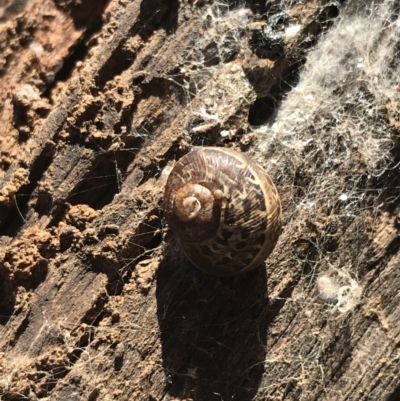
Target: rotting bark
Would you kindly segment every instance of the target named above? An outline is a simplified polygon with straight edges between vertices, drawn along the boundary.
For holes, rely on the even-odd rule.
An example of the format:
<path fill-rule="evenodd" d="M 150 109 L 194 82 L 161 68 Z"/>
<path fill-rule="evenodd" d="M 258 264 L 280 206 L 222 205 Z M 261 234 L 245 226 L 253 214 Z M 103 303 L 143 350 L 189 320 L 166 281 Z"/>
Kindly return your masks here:
<path fill-rule="evenodd" d="M 302 67 L 307 70 L 308 55 L 342 16 L 355 17 L 381 4 L 316 0 L 311 2 L 231 1 L 229 7 L 224 2 L 155 0 L 94 2 L 29 0 L 21 14 L 4 21 L 0 28 L 2 40 L 1 79 L 2 116 L 0 190 L 0 399 L 5 400 L 242 400 L 400 400 L 399 348 L 400 280 L 398 245 L 398 124 L 394 97 L 371 118 L 375 128 L 387 132 L 393 147 L 381 175 L 369 168 L 368 160 L 353 152 L 345 159 L 346 139 L 332 139 L 334 122 L 326 120 L 327 135 L 299 141 L 298 149 L 288 145 L 295 133 L 276 136 L 253 125 L 272 126 L 292 88 L 296 87 Z M 184 258 L 164 223 L 161 210 L 164 182 L 174 161 L 198 144 L 230 146 L 250 153 L 269 169 L 283 198 L 285 228 L 277 247 L 264 266 L 240 278 L 216 279 L 197 270 Z M 364 293 L 345 313 L 337 309 L 331 299 L 317 298 L 316 277 L 329 269 L 330 265 L 343 265 Z M 357 200 L 357 215 L 347 213 L 336 201 L 330 202 L 330 186 L 344 190 L 351 184 L 363 197 Z M 307 193 L 326 184 L 327 199 L 305 214 L 300 207 L 310 201 Z M 371 60 L 391 41 L 382 34 L 381 47 L 372 48 Z M 398 21 L 397 4 L 392 2 L 392 22 Z M 312 134 L 319 131 L 312 120 L 305 129 Z M 277 157 L 275 165 L 264 162 Z"/>

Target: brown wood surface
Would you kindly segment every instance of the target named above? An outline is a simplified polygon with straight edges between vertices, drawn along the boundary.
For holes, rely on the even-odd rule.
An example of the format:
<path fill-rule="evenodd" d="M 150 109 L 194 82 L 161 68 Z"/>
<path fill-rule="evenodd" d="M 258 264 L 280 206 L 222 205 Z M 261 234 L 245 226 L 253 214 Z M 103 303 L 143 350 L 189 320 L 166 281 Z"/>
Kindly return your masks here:
<path fill-rule="evenodd" d="M 247 401 L 253 400 L 400 401 L 400 335 L 399 176 L 398 107 L 397 2 L 292 1 L 132 0 L 91 1 L 87 0 L 29 0 L 18 12 L 5 14 L 0 26 L 0 400 L 142 400 Z M 285 227 L 274 252 L 264 265 L 242 277 L 218 279 L 200 272 L 184 258 L 162 217 L 163 186 L 175 160 L 188 152 L 193 145 L 228 146 L 247 153 L 268 169 L 282 197 Z M 345 304 L 318 283 L 323 274 L 339 286 L 348 286 L 352 298 Z M 311 114 L 307 96 L 295 103 L 294 99 L 313 84 L 327 95 L 325 104 L 317 97 Z M 287 126 L 301 108 L 314 118 Z M 368 46 L 358 41 L 356 28 L 365 22 L 364 36 L 372 38 Z M 318 68 L 326 70 L 326 78 L 306 78 Z M 351 119 L 362 111 L 364 118 L 351 132 Z M 332 118 L 336 104 L 347 121 Z M 291 37 L 280 42 L 280 33 L 291 26 Z M 371 74 L 353 75 L 367 63 Z M 269 44 L 268 26 L 278 35 Z M 340 54 L 336 67 L 325 64 Z M 376 14 L 377 25 L 374 29 L 370 9 Z M 368 60 L 359 54 L 368 48 Z"/>

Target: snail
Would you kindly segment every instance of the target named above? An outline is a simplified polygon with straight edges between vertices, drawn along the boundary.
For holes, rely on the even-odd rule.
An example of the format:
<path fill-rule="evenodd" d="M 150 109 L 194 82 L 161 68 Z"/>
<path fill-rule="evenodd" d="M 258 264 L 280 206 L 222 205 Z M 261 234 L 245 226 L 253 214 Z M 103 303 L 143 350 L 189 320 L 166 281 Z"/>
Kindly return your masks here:
<path fill-rule="evenodd" d="M 167 180 L 164 198 L 164 212 L 168 225 L 177 238 L 183 251 L 191 262 L 203 271 L 216 276 L 229 276 L 249 271 L 260 265 L 273 250 L 281 231 L 281 205 L 278 192 L 270 177 L 261 166 L 249 157 L 237 151 L 225 148 L 213 147 L 195 147 L 192 151 L 184 156 L 176 163 Z"/>

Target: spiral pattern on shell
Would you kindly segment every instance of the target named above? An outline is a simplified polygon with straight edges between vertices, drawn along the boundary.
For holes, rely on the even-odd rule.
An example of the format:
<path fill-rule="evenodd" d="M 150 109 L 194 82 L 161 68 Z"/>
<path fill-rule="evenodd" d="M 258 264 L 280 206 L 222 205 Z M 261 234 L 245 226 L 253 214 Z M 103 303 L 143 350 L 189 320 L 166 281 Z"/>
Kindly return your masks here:
<path fill-rule="evenodd" d="M 273 250 L 281 231 L 281 204 L 277 190 L 270 177 L 260 165 L 246 155 L 230 149 L 214 147 L 197 147 L 178 161 L 172 170 L 167 181 L 164 200 L 164 212 L 169 226 L 177 238 L 185 254 L 196 266 L 210 274 L 218 276 L 228 276 L 248 271 L 260 265 Z"/>

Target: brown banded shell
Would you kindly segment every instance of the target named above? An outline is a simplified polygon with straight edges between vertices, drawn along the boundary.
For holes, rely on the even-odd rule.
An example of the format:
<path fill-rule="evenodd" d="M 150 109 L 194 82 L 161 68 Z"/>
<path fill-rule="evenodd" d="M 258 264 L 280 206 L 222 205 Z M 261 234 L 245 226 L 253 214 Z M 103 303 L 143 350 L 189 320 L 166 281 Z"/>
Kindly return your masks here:
<path fill-rule="evenodd" d="M 281 204 L 277 190 L 269 176 L 262 167 L 253 160 L 242 153 L 230 149 L 214 147 L 197 147 L 178 161 L 169 175 L 166 186 L 164 201 L 164 212 L 169 226 L 177 238 L 185 254 L 197 267 L 210 274 L 218 276 L 229 276 L 248 271 L 260 265 L 273 250 L 281 231 Z"/>

